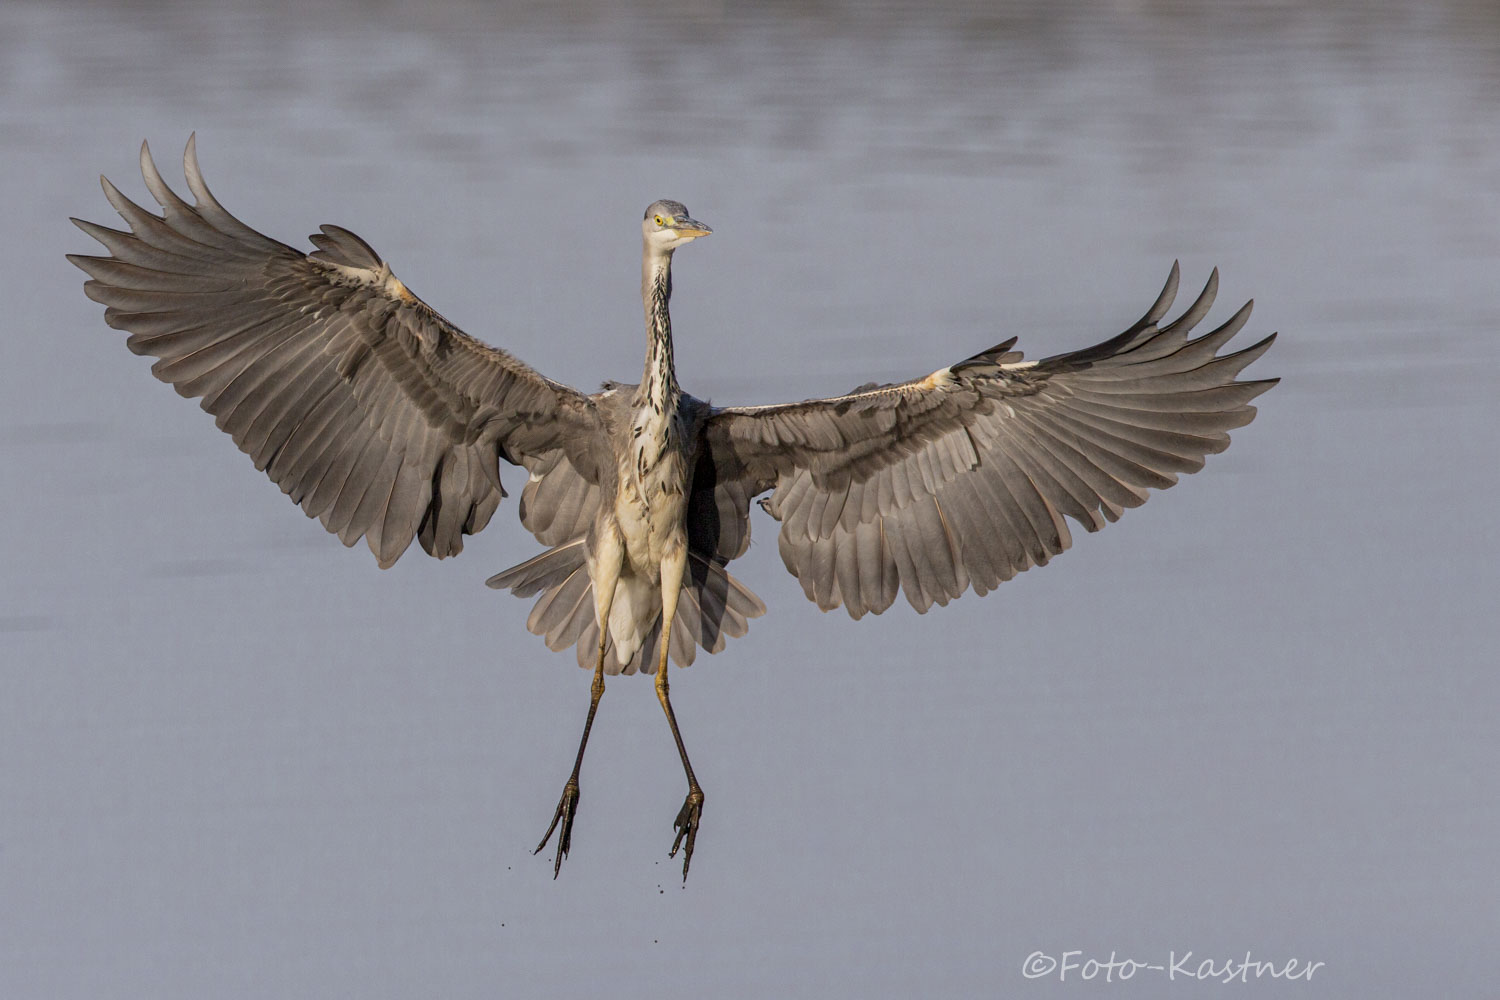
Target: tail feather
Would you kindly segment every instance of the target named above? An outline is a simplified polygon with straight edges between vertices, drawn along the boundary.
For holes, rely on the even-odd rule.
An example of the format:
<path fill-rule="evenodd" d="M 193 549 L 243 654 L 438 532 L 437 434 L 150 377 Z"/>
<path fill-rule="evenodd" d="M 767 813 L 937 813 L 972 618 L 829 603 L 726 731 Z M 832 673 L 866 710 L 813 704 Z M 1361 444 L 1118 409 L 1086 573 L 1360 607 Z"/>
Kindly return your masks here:
<path fill-rule="evenodd" d="M 487 585 L 526 598 L 540 595 L 527 621 L 528 630 L 543 637 L 549 649 L 560 650 L 576 644 L 579 666 L 593 668 L 598 647 L 599 628 L 595 620 L 593 588 L 588 576 L 584 538 L 578 538 L 543 552 L 488 579 Z M 669 644 L 670 657 L 682 667 L 692 664 L 700 647 L 714 654 L 724 649 L 726 637 L 742 637 L 748 630 L 748 619 L 764 615 L 766 608 L 757 596 L 727 572 L 719 561 L 691 552 Z M 661 640 L 661 620 L 659 615 L 641 645 L 628 660 L 621 662 L 612 639 L 605 651 L 605 673 L 612 674 L 655 673 Z"/>
<path fill-rule="evenodd" d="M 528 620 L 528 629 L 535 634 L 543 636 L 548 648 L 557 651 L 564 650 L 577 641 L 582 631 L 582 626 L 592 619 L 593 610 L 592 587 L 585 568 L 580 566 L 559 584 L 544 592 L 537 602 Z M 588 616 L 581 621 L 578 613 L 581 608 L 587 610 Z"/>
<path fill-rule="evenodd" d="M 546 550 L 534 557 L 493 576 L 485 582 L 491 589 L 508 589 L 516 596 L 525 598 L 561 585 L 577 569 L 586 565 L 586 553 L 583 537 Z"/>

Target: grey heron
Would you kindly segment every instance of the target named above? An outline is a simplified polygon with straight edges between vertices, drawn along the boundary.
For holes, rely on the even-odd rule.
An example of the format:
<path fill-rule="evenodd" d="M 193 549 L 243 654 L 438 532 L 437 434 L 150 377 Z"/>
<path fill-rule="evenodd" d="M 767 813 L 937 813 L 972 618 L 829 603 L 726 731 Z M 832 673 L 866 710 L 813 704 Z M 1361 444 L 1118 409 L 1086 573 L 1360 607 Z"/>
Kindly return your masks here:
<path fill-rule="evenodd" d="M 689 666 L 698 648 L 717 653 L 766 608 L 725 566 L 748 549 L 752 499 L 781 524 L 778 545 L 785 565 L 820 609 L 880 614 L 902 593 L 919 614 L 973 589 L 979 595 L 1070 547 L 1069 519 L 1095 532 L 1229 445 L 1228 432 L 1254 419 L 1253 400 L 1277 380 L 1236 381 L 1241 371 L 1270 347 L 1274 334 L 1232 354 L 1218 352 L 1247 322 L 1250 302 L 1210 333 L 1189 337 L 1216 297 L 1217 270 L 1185 313 L 1161 326 L 1179 285 L 1177 264 L 1149 311 L 1126 331 L 1096 346 L 1031 362 L 1012 349 L 1016 338 L 907 382 L 863 385 L 842 396 L 778 405 L 716 407 L 682 392 L 675 377 L 669 309 L 673 253 L 711 231 L 676 201 L 655 201 L 642 218 L 642 286 L 648 346 L 641 384 L 605 383 L 598 393 L 584 394 L 465 334 L 410 291 L 373 247 L 345 228 L 324 224 L 307 254 L 250 229 L 221 206 L 204 182 L 191 138 L 183 159 L 191 205 L 167 186 L 143 143 L 139 167 L 161 214 L 141 208 L 102 177 L 103 190 L 129 231 L 72 220 L 107 249 L 107 256 L 68 255 L 89 277 L 84 286 L 134 353 L 154 356 L 153 374 L 199 404 L 291 499 L 350 547 L 363 536 L 382 569 L 393 564 L 414 539 L 435 558 L 450 556 L 487 524 L 504 495 L 498 460 L 526 469 L 518 516 L 545 550 L 487 581 L 536 602 L 527 624 L 554 651 L 576 646 L 579 665 L 593 670 L 589 708 L 574 765 L 537 854 L 557 832 L 554 878 L 569 852 L 587 740 L 609 674 L 651 673 L 689 784 L 669 856 L 682 849 L 685 881 L 705 804 L 669 700 L 668 660 Z"/>

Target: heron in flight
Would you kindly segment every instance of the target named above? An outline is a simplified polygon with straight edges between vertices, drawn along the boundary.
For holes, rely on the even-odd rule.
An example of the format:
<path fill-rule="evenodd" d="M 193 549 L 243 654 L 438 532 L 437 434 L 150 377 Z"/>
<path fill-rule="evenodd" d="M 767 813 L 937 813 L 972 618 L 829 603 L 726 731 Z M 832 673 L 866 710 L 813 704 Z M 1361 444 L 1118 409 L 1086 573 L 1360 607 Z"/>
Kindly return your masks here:
<path fill-rule="evenodd" d="M 1178 288 L 1177 264 L 1149 312 L 1125 332 L 1094 347 L 1027 362 L 1009 340 L 908 382 L 861 386 L 842 396 L 776 405 L 717 407 L 682 392 L 675 374 L 669 308 L 673 252 L 712 232 L 677 201 L 655 201 L 642 218 L 642 293 L 648 346 L 640 385 L 606 382 L 597 393 L 584 394 L 465 334 L 409 290 L 375 249 L 347 229 L 324 224 L 308 254 L 258 233 L 223 209 L 204 182 L 191 138 L 183 159 L 191 205 L 167 186 L 143 143 L 139 167 L 161 213 L 146 211 L 101 177 L 105 195 L 129 226 L 128 232 L 74 219 L 109 255 L 68 257 L 90 277 L 83 287 L 135 353 L 154 356 L 153 374 L 200 404 L 285 494 L 350 547 L 363 536 L 382 569 L 391 566 L 415 539 L 433 557 L 450 557 L 487 524 L 504 495 L 498 460 L 526 469 L 518 516 L 545 550 L 487 581 L 536 602 L 526 624 L 554 651 L 576 646 L 578 663 L 593 670 L 590 702 L 573 768 L 537 854 L 557 832 L 554 878 L 571 847 L 583 756 L 608 675 L 651 673 L 688 782 L 669 857 L 683 849 L 683 878 L 688 872 L 705 802 L 669 701 L 668 660 L 689 666 L 699 648 L 715 654 L 766 608 L 725 566 L 749 548 L 751 500 L 780 522 L 779 553 L 809 599 L 825 610 L 842 607 L 854 618 L 887 610 L 901 593 L 919 614 L 973 589 L 980 595 L 1070 547 L 1069 519 L 1094 532 L 1229 446 L 1228 432 L 1253 420 L 1252 401 L 1277 380 L 1235 381 L 1269 347 L 1275 334 L 1235 353 L 1218 353 L 1250 316 L 1249 302 L 1215 331 L 1189 338 L 1214 301 L 1218 272 L 1182 315 L 1161 326 Z"/>

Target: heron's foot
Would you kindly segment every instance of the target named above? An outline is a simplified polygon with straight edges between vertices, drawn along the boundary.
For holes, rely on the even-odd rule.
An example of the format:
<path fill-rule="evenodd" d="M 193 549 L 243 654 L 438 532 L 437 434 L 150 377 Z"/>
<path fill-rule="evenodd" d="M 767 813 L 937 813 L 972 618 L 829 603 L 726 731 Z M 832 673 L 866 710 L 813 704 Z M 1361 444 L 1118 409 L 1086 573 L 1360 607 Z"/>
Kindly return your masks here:
<path fill-rule="evenodd" d="M 546 847 L 554 831 L 560 827 L 556 858 L 554 864 L 554 880 L 558 877 L 563 859 L 567 856 L 570 846 L 572 828 L 580 795 L 579 785 L 576 779 L 570 779 L 566 785 L 548 830 L 533 853 L 538 854 Z"/>
<path fill-rule="evenodd" d="M 693 851 L 697 832 L 701 822 L 701 817 L 705 796 L 695 782 L 690 788 L 689 792 L 674 824 L 676 835 L 669 857 L 675 857 L 680 847 L 684 849 L 683 880 L 686 881 Z"/>

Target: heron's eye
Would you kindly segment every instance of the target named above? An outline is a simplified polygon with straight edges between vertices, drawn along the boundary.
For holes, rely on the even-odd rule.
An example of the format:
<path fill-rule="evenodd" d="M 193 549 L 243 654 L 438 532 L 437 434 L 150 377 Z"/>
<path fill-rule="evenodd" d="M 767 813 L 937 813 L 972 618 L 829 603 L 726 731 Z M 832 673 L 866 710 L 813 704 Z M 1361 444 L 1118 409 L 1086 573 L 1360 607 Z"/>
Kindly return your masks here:
<path fill-rule="evenodd" d="M 660 215 L 656 215 L 654 220 L 656 225 L 659 227 L 665 227 L 665 222 L 664 218 Z"/>

